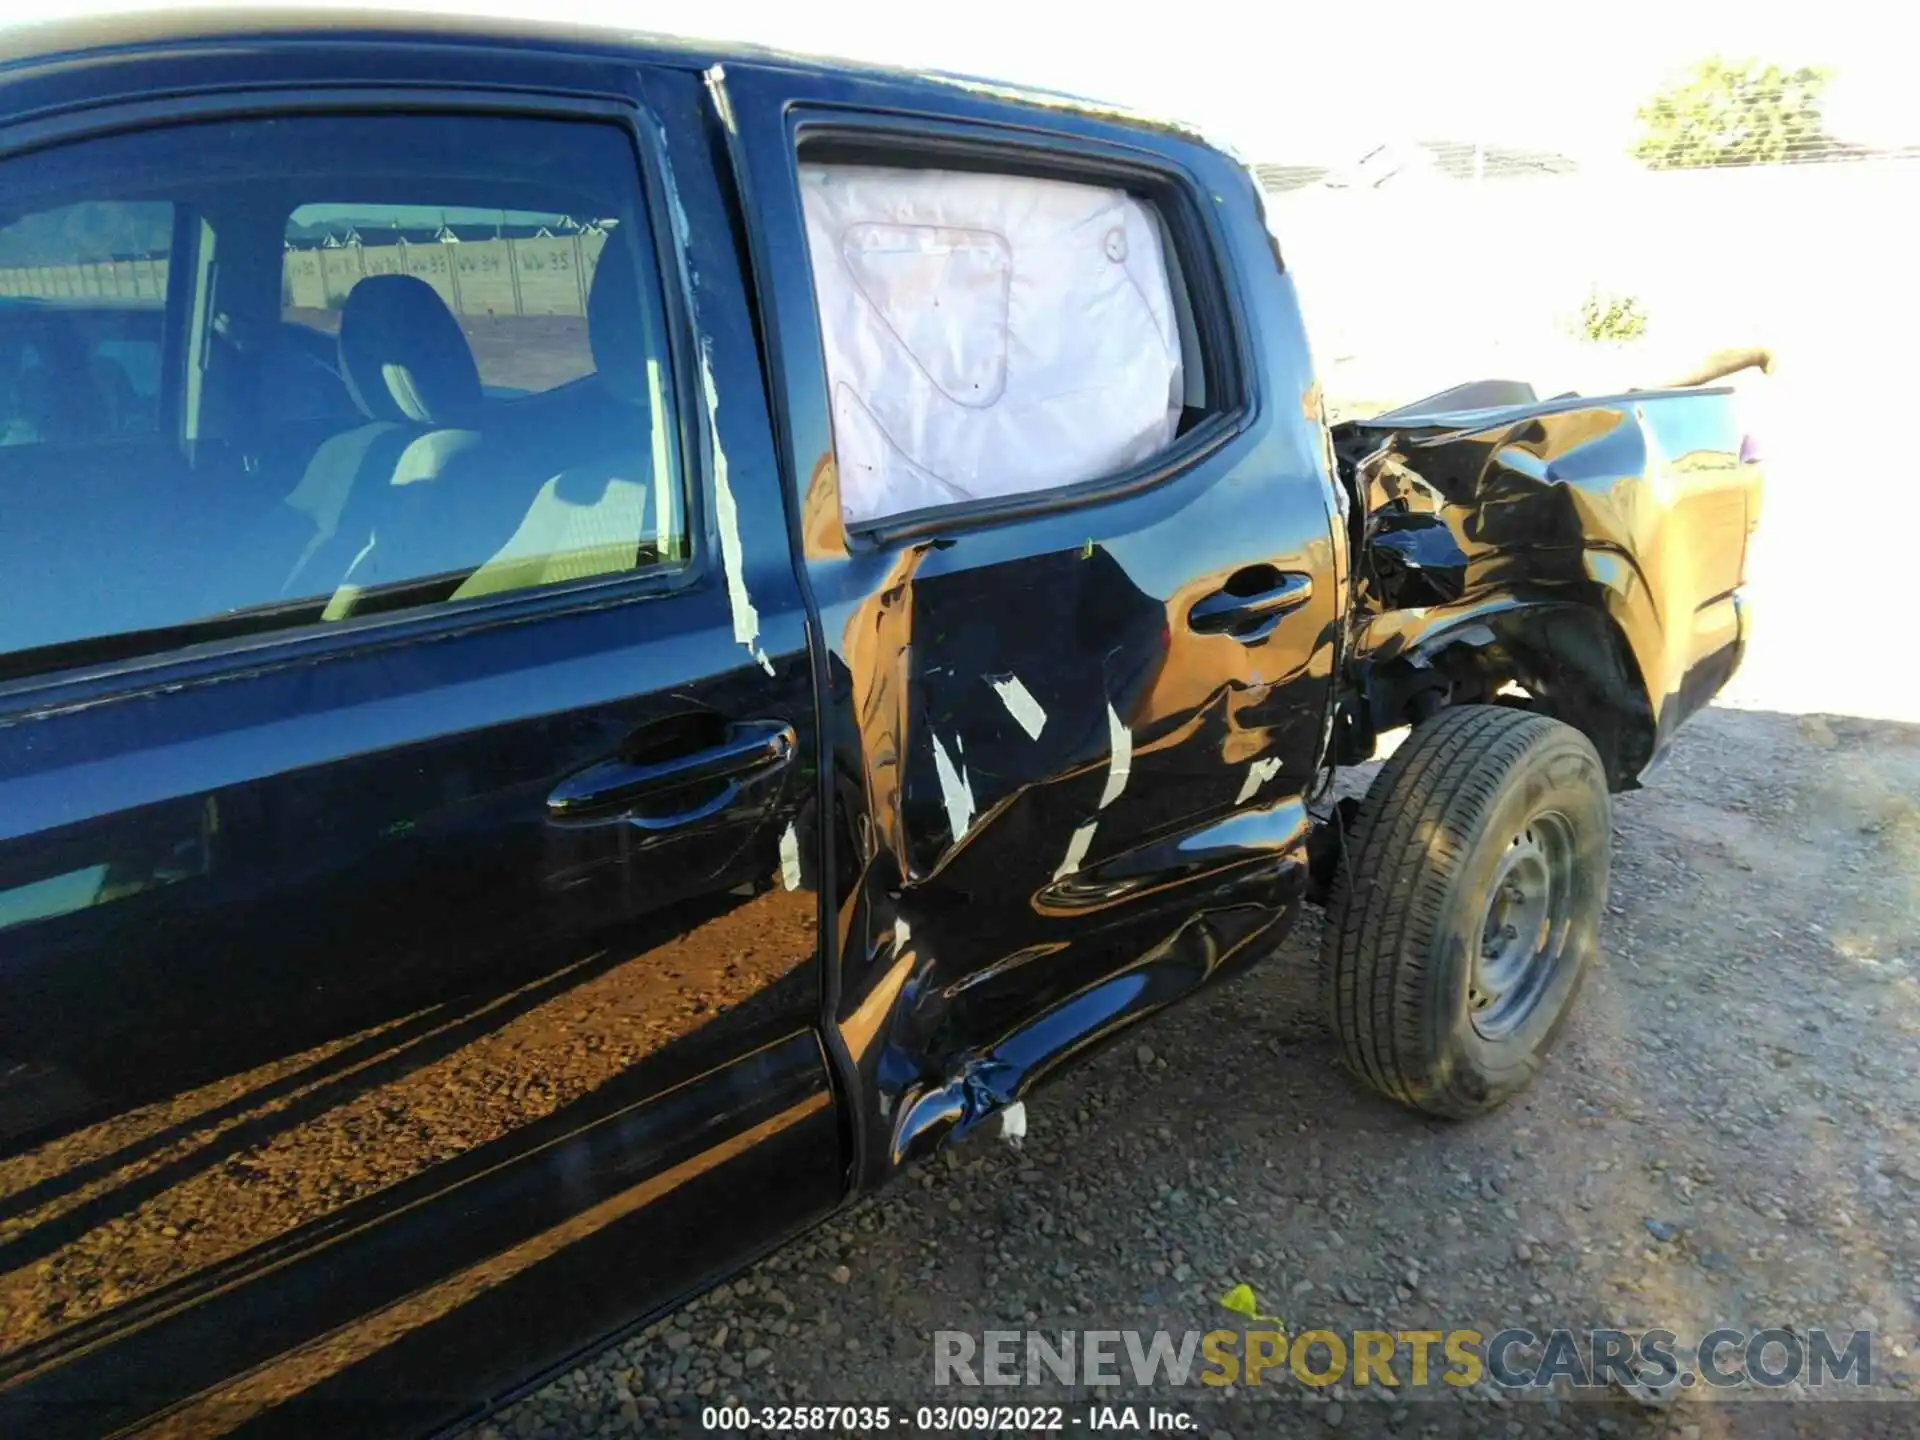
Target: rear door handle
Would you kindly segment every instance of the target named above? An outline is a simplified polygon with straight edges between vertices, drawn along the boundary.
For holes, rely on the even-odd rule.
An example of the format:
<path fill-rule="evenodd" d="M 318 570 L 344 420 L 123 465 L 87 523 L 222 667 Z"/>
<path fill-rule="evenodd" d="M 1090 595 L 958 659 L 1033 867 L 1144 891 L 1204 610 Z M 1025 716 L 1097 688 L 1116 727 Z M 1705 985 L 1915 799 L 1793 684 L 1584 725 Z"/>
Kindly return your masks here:
<path fill-rule="evenodd" d="M 1308 601 L 1312 592 L 1312 577 L 1304 573 L 1282 572 L 1271 566 L 1250 566 L 1230 576 L 1226 586 L 1196 602 L 1188 613 L 1188 626 L 1195 632 L 1205 634 L 1227 634 L 1248 643 L 1266 638 L 1282 615 Z"/>
<path fill-rule="evenodd" d="M 705 819 L 731 806 L 745 783 L 783 767 L 793 754 L 797 740 L 793 728 L 782 721 L 734 722 L 722 743 L 642 764 L 619 760 L 606 761 L 569 776 L 547 798 L 548 815 L 555 820 L 594 823 L 617 820 L 650 830 L 665 829 Z M 644 815 L 630 812 L 637 806 L 669 802 L 678 794 L 688 802 L 681 808 Z M 717 794 L 702 793 L 715 783 L 722 786 Z"/>

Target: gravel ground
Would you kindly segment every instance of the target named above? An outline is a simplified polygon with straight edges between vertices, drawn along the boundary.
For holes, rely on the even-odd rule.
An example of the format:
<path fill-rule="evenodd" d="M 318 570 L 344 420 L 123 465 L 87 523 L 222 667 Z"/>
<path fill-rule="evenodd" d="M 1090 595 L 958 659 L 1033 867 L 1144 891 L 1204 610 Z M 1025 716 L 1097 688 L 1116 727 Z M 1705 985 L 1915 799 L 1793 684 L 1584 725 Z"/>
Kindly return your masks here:
<path fill-rule="evenodd" d="M 980 1400 L 1147 1401 L 1145 1392 L 935 1391 L 931 1381 L 935 1329 L 1216 1329 L 1235 1323 L 1217 1297 L 1241 1281 L 1290 1329 L 1660 1326 L 1693 1337 L 1717 1325 L 1877 1331 L 1871 1402 L 1783 1405 L 1691 1393 L 1659 1410 L 1615 1394 L 1610 1408 L 1437 1388 L 1404 1400 L 1378 1387 L 1157 1388 L 1152 1402 L 1196 1417 L 1200 1434 L 1250 1436 L 1329 1426 L 1359 1433 L 1712 1437 L 1772 1433 L 1919 1434 L 1920 1066 L 1920 726 L 1718 709 L 1697 719 L 1649 789 L 1616 802 L 1616 859 L 1603 957 L 1541 1082 L 1500 1114 L 1467 1124 L 1434 1124 L 1365 1093 L 1340 1073 L 1307 1003 L 1319 918 L 1310 911 L 1280 954 L 1243 978 L 1164 1014 L 1034 1100 L 1024 1150 L 977 1139 L 935 1160 L 667 1320 L 593 1360 L 474 1432 L 475 1440 L 699 1431 L 699 1406 L 720 1401 L 910 1404 Z"/>

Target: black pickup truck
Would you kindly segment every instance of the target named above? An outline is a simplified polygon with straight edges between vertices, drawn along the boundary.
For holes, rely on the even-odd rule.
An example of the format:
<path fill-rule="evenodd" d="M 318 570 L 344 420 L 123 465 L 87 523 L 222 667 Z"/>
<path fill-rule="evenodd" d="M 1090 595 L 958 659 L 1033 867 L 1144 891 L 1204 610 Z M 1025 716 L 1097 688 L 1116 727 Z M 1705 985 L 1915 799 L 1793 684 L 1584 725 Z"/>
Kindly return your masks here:
<path fill-rule="evenodd" d="M 1181 128 L 976 82 L 545 30 L 276 14 L 145 17 L 8 33 L 0 81 L 0 1430 L 10 1435 L 411 1435 L 458 1426 L 1020 1103 L 1031 1088 L 1143 1017 L 1266 954 L 1316 889 L 1331 909 L 1323 965 L 1329 1018 L 1362 1079 L 1438 1116 L 1473 1115 L 1525 1084 L 1568 1011 L 1605 907 L 1610 791 L 1635 785 L 1742 654 L 1741 580 L 1758 488 L 1725 392 L 1697 389 L 1543 400 L 1491 383 L 1329 430 L 1289 276 L 1245 169 Z M 1333 774 L 1412 726 L 1358 807 L 1334 803 Z"/>

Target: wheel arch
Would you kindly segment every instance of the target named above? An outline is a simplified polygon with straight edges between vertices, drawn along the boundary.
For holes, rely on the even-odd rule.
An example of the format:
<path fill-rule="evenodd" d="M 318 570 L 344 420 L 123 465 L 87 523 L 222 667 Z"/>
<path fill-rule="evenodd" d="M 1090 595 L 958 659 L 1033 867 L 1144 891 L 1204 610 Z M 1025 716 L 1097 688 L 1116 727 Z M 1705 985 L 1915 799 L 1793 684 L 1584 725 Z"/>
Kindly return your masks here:
<path fill-rule="evenodd" d="M 1595 605 L 1562 598 L 1506 599 L 1449 613 L 1393 612 L 1370 625 L 1351 667 L 1353 686 L 1343 705 L 1339 757 L 1346 764 L 1367 759 L 1378 735 L 1460 704 L 1506 704 L 1548 715 L 1583 732 L 1601 756 L 1611 790 L 1633 789 L 1656 751 L 1656 714 L 1642 670 L 1619 619 Z M 1371 634 L 1382 621 L 1401 621 L 1406 616 L 1425 623 L 1388 626 L 1384 635 Z"/>

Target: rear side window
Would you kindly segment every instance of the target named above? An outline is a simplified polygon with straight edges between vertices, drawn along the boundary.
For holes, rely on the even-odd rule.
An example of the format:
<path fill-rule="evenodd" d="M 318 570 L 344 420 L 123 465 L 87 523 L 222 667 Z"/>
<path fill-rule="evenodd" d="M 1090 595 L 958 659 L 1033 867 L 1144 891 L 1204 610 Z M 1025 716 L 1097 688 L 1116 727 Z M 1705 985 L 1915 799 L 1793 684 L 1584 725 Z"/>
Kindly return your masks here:
<path fill-rule="evenodd" d="M 854 525 L 904 513 L 1045 491 L 1117 474 L 1168 450 L 1205 407 L 1201 361 L 1177 256 L 1155 203 L 1120 188 L 1073 180 L 972 170 L 810 162 L 801 165 L 800 186 L 829 383 L 843 518 Z"/>
<path fill-rule="evenodd" d="M 677 563 L 687 555 L 686 503 L 674 434 L 664 327 L 634 154 L 624 131 L 597 123 L 499 117 L 396 115 L 259 119 L 163 127 L 38 151 L 0 163 L 0 654 L 0 675 L 16 675 L 252 633 L 610 577 Z"/>

